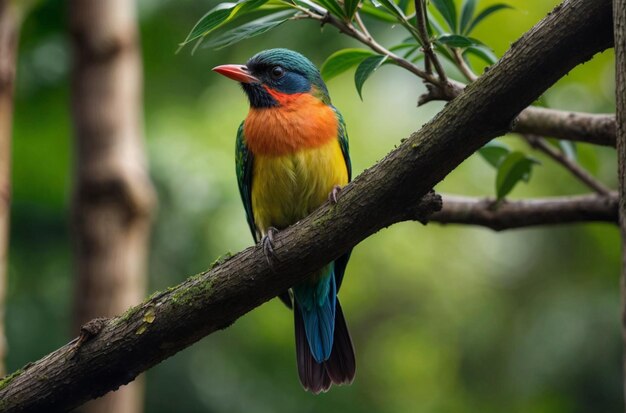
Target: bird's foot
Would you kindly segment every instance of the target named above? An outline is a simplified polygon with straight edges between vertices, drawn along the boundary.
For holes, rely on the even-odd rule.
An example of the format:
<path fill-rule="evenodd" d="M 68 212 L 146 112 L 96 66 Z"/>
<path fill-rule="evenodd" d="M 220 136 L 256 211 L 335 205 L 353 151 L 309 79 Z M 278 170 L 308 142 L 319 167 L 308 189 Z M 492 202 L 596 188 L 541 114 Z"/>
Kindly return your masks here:
<path fill-rule="evenodd" d="M 262 246 L 264 254 L 265 254 L 266 260 L 272 269 L 274 269 L 274 262 L 278 260 L 275 254 L 274 249 L 274 235 L 279 231 L 273 227 L 269 227 L 266 233 L 263 237 L 261 241 Z"/>
<path fill-rule="evenodd" d="M 337 197 L 339 193 L 340 193 L 342 189 L 339 185 L 335 185 L 332 189 L 328 196 L 328 198 L 329 202 L 333 205 L 337 204 Z"/>

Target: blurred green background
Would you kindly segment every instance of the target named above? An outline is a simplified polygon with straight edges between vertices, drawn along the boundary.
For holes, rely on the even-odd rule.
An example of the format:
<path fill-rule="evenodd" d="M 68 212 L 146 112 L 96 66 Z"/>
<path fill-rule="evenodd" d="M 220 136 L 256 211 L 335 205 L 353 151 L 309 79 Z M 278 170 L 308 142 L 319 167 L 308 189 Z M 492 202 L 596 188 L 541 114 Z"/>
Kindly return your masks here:
<path fill-rule="evenodd" d="M 619 266 L 619 235 L 612 225 L 592 224 L 496 233 L 478 228 L 401 223 L 372 236 L 355 248 L 340 295 L 354 341 L 358 362 L 356 383 L 315 397 L 300 389 L 295 366 L 292 317 L 276 299 L 249 313 L 228 329 L 212 335 L 147 372 L 147 412 L 478 412 L 600 412 L 621 410 L 621 348 L 618 282 Z M 200 48 L 192 57 L 189 48 L 175 55 L 176 48 L 199 17 L 215 4 L 215 0 L 139 0 L 139 14 L 145 70 L 145 124 L 152 178 L 158 189 L 160 205 L 152 238 L 149 290 L 162 289 L 204 269 L 221 254 L 238 251 L 252 243 L 239 198 L 234 171 L 234 135 L 247 110 L 247 100 L 235 84 L 209 71 L 218 64 L 241 63 L 262 48 L 285 47 L 301 51 L 319 65 L 335 50 L 359 45 L 330 28 L 306 21 L 290 22 L 270 33 L 218 52 Z M 68 229 L 72 152 L 69 112 L 69 54 L 64 3 L 46 0 L 26 20 L 21 39 L 16 100 L 13 177 L 14 181 L 7 318 L 9 347 L 8 367 L 14 370 L 70 341 L 72 266 Z M 417 108 L 416 98 L 424 89 L 419 79 L 390 64 L 376 72 L 364 87 L 364 102 L 355 93 L 352 71 L 328 82 L 333 103 L 342 111 L 348 126 L 355 175 L 376 162 L 441 108 L 441 102 Z M 595 112 L 614 112 L 613 52 L 605 52 L 568 75 L 543 96 L 550 107 Z M 492 46 L 498 55 L 557 4 L 555 0 L 508 0 L 516 9 L 504 11 L 479 26 L 475 36 Z M 480 195 L 494 194 L 495 171 L 478 156 L 470 157 L 436 188 L 441 192 Z M 529 185 L 518 185 L 511 198 L 586 193 L 586 189 L 556 165 L 536 153 L 542 161 Z M 616 187 L 615 150 L 579 145 L 579 162 L 610 186 Z M 372 22 L 373 34 L 388 46 L 407 36 L 401 27 L 389 28 Z M 505 137 L 507 143 L 528 150 L 514 137 Z M 481 0 L 479 8 L 496 2 Z"/>

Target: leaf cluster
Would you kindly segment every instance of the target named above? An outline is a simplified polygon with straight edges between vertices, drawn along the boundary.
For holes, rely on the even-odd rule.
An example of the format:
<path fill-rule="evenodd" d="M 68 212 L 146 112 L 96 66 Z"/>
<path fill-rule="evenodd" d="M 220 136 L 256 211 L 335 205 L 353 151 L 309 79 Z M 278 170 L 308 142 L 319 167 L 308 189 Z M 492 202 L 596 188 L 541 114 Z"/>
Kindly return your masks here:
<path fill-rule="evenodd" d="M 435 54 L 457 67 L 465 66 L 471 72 L 470 56 L 474 56 L 488 64 L 493 64 L 497 59 L 492 49 L 472 35 L 477 27 L 489 17 L 500 11 L 513 8 L 501 2 L 478 10 L 478 0 L 351 0 L 242 0 L 220 3 L 200 18 L 179 47 L 194 43 L 194 51 L 201 45 L 206 48 L 220 49 L 264 33 L 288 21 L 307 19 L 316 19 L 323 22 L 330 16 L 352 30 L 357 31 L 367 37 L 371 37 L 360 15 L 393 26 L 398 25 L 406 29 L 407 35 L 401 42 L 386 49 L 349 48 L 340 50 L 329 56 L 321 67 L 322 78 L 327 81 L 355 67 L 354 82 L 358 94 L 362 100 L 363 86 L 372 74 L 385 64 L 397 64 L 396 54 L 413 64 L 424 61 L 424 71 L 430 73 L 429 61 L 423 50 L 432 48 Z M 535 159 L 496 140 L 479 150 L 479 154 L 497 170 L 495 188 L 498 201 L 506 197 L 519 182 L 528 182 L 534 166 L 540 163 Z M 575 148 L 564 141 L 558 144 L 565 154 L 575 154 Z"/>

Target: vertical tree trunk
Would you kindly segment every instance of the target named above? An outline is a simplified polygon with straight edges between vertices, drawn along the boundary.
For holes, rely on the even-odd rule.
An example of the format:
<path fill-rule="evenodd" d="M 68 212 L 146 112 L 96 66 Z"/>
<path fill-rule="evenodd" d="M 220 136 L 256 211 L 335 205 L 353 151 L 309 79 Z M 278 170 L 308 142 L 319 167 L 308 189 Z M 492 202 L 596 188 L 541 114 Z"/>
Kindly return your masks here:
<path fill-rule="evenodd" d="M 623 382 L 624 398 L 626 402 L 626 0 L 613 0 L 613 7 L 616 62 L 616 118 L 617 126 L 616 130 L 619 180 L 619 204 L 620 226 L 622 242 L 621 294 L 622 306 L 622 331 L 624 347 L 623 360 Z M 626 404 L 624 410 L 626 412 Z"/>
<path fill-rule="evenodd" d="M 13 106 L 13 98 L 16 68 L 17 51 L 19 31 L 22 17 L 18 7 L 12 0 L 0 0 L 0 377 L 6 373 L 5 360 L 7 349 L 4 320 L 5 316 L 5 303 L 7 282 L 10 208 L 11 183 L 10 179 L 11 159 L 11 145 Z"/>
<path fill-rule="evenodd" d="M 77 278 L 75 294 L 74 330 L 91 318 L 116 315 L 138 302 L 144 297 L 150 220 L 155 198 L 148 176 L 143 142 L 142 71 L 134 0 L 71 0 L 69 4 L 70 24 L 74 58 L 72 78 L 72 105 L 75 136 L 75 184 L 73 198 L 73 224 Z M 91 412 L 137 413 L 143 409 L 143 384 L 136 381 L 116 392 L 86 404 L 80 411 Z"/>

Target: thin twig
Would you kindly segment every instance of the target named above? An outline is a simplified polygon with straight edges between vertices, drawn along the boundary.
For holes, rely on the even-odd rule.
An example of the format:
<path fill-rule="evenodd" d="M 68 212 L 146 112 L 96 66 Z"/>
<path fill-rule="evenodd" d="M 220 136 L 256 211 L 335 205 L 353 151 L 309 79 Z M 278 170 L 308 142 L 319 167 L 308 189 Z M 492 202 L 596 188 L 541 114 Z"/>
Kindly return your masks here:
<path fill-rule="evenodd" d="M 447 77 L 439 60 L 433 50 L 429 35 L 428 34 L 426 23 L 427 19 L 427 10 L 424 6 L 423 0 L 415 0 L 416 18 L 418 31 L 420 36 L 424 53 L 426 58 L 426 62 L 432 62 L 443 86 L 447 85 Z M 427 64 L 426 71 L 430 72 L 428 65 Z"/>
<path fill-rule="evenodd" d="M 358 12 L 356 12 L 355 15 L 355 20 L 357 23 L 360 29 L 365 36 L 370 39 L 373 39 L 367 28 L 363 22 Z"/>
<path fill-rule="evenodd" d="M 557 137 L 562 139 L 587 142 L 597 145 L 615 146 L 615 115 L 578 113 L 541 108 L 531 106 L 522 111 L 513 126 L 513 130 L 520 133 L 538 133 Z M 350 28 L 343 22 L 327 13 L 325 9 L 314 3 L 306 3 L 312 8 L 308 9 L 297 5 L 290 5 L 303 13 L 298 18 L 307 18 L 335 26 L 342 32 L 355 39 L 379 53 L 387 56 L 398 65 L 426 81 L 427 92 L 421 96 L 418 102 L 418 106 L 434 100 L 451 100 L 457 97 L 464 89 L 465 85 L 452 79 L 448 79 L 448 88 L 442 87 L 439 79 L 430 72 L 421 70 L 418 66 L 408 60 L 396 55 L 374 41 L 372 37 L 355 29 L 354 27 Z"/>
<path fill-rule="evenodd" d="M 541 199 L 507 200 L 496 204 L 496 200 L 492 198 L 479 199 L 470 197 L 451 195 L 442 195 L 442 208 L 431 215 L 427 221 L 445 224 L 457 224 L 483 226 L 496 231 L 537 226 L 593 222 L 604 222 L 616 224 L 618 220 L 618 197 L 616 192 L 611 192 L 605 196 L 592 194 L 587 195 L 546 198 Z"/>
<path fill-rule="evenodd" d="M 606 186 L 595 178 L 586 170 L 549 144 L 545 139 L 537 135 L 523 134 L 522 137 L 534 148 L 541 151 L 568 170 L 584 184 L 599 194 L 604 196 L 608 196 L 612 193 L 611 189 Z"/>
<path fill-rule="evenodd" d="M 474 82 L 478 77 L 467 64 L 463 58 L 461 51 L 457 48 L 452 48 L 453 56 L 455 61 L 458 68 L 461 72 L 466 78 L 470 82 Z"/>
<path fill-rule="evenodd" d="M 336 27 L 343 33 L 353 38 L 366 45 L 376 52 L 387 57 L 399 66 L 404 68 L 426 81 L 440 88 L 444 88 L 445 83 L 442 83 L 440 79 L 432 74 L 421 69 L 416 65 L 409 61 L 393 53 L 378 43 L 370 35 L 359 30 L 352 25 L 346 23 L 330 14 L 324 9 L 311 3 L 311 10 L 298 5 L 291 5 L 310 18 Z"/>
<path fill-rule="evenodd" d="M 322 267 L 370 235 L 406 217 L 406 211 L 462 161 L 495 136 L 499 136 L 516 114 L 574 67 L 597 52 L 609 48 L 613 41 L 611 3 L 607 1 L 568 0 L 520 39 L 517 45 L 491 70 L 465 92 L 464 98 L 455 100 L 378 164 L 366 170 L 344 189 L 337 205 L 325 204 L 297 223 L 281 231 L 276 240 L 275 251 L 281 260 L 277 273 L 270 270 L 260 246 L 249 248 L 208 272 L 190 278 L 182 284 L 157 295 L 111 322 L 81 349 L 80 356 L 69 362 L 66 358 L 68 347 L 63 347 L 4 380 L 0 388 L 1 412 L 46 412 L 69 411 L 91 398 L 129 382 L 138 374 L 216 330 L 226 328 L 242 315 L 309 277 L 312 270 Z M 551 59 L 536 58 L 547 54 Z"/>

